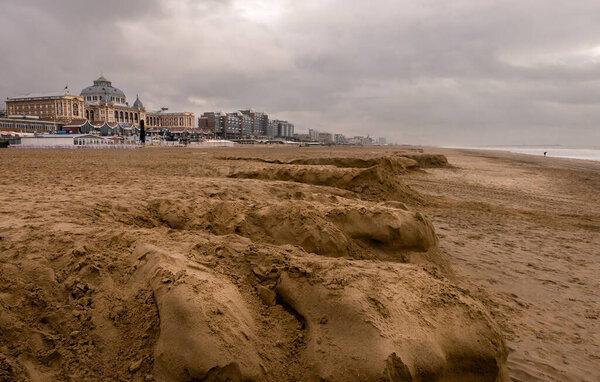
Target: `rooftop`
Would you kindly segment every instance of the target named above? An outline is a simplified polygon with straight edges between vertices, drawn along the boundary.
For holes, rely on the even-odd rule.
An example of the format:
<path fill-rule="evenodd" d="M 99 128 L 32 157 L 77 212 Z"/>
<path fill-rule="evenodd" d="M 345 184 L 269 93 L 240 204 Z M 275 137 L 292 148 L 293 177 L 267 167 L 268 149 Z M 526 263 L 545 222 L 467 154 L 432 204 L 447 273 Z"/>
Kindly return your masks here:
<path fill-rule="evenodd" d="M 8 100 L 27 100 L 31 99 L 54 98 L 62 98 L 66 96 L 75 96 L 71 94 L 69 94 L 67 90 L 58 92 L 36 93 L 29 93 L 21 96 L 13 97 L 7 97 Z"/>
<path fill-rule="evenodd" d="M 160 110 L 156 111 L 148 111 L 147 114 L 160 115 L 169 115 L 167 116 L 173 115 L 190 114 L 192 113 L 190 112 L 176 112 L 172 111 L 168 112 L 164 110 Z"/>

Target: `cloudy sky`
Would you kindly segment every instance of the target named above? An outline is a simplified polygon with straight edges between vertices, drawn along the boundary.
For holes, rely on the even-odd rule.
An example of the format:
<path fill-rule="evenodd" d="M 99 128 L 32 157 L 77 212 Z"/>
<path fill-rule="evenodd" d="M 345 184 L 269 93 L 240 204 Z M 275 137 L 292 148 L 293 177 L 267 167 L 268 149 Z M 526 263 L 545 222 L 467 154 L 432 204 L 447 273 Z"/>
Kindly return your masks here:
<path fill-rule="evenodd" d="M 0 97 L 59 90 L 68 85 L 71 93 L 78 93 L 102 73 L 125 93 L 132 103 L 137 92 L 149 110 L 163 106 L 197 113 L 219 110 L 229 111 L 251 107 L 295 123 L 297 132 L 310 128 L 349 135 L 385 136 L 398 143 L 452 145 L 537 144 L 600 145 L 600 2 L 589 0 L 375 0 L 101 0 L 0 0 Z"/>

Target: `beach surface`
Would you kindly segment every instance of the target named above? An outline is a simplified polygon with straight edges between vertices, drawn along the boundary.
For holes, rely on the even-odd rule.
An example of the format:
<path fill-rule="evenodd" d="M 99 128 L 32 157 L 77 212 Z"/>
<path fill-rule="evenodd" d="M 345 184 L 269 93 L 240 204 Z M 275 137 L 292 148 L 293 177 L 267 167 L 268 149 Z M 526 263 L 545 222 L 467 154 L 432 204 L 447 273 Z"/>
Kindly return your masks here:
<path fill-rule="evenodd" d="M 442 247 L 448 255 L 453 267 L 463 282 L 472 284 L 472 290 L 485 304 L 501 327 L 509 348 L 508 366 L 513 381 L 600 381 L 600 296 L 597 292 L 600 284 L 600 162 L 581 160 L 548 158 L 496 151 L 452 150 L 434 149 L 446 155 L 454 170 L 429 169 L 426 174 L 411 175 L 407 182 L 420 192 L 440 198 L 424 208 L 425 214 L 435 225 Z"/>
<path fill-rule="evenodd" d="M 206 381 L 357 380 L 527 381 L 531 380 L 592 381 L 600 379 L 600 278 L 600 163 L 471 150 L 398 147 L 331 148 L 239 147 L 203 149 L 181 148 L 150 148 L 135 150 L 0 150 L 0 353 L 0 379 L 42 381 L 67 380 Z"/>

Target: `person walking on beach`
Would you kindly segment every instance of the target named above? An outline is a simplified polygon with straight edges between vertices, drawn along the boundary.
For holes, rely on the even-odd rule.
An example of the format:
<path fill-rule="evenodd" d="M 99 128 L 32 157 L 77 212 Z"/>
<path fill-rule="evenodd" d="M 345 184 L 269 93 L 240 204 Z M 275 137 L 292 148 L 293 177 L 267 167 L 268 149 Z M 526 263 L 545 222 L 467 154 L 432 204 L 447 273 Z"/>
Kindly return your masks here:
<path fill-rule="evenodd" d="M 546 156 L 547 152 L 544 152 L 544 156 Z"/>

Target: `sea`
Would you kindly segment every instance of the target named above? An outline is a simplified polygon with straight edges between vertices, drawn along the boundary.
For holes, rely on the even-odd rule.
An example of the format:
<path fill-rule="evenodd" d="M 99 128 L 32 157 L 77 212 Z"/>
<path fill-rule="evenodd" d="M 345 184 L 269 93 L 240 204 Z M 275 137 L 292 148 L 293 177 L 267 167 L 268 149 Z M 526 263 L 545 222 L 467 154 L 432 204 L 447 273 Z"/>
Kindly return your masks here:
<path fill-rule="evenodd" d="M 579 159 L 584 160 L 600 161 L 600 148 L 575 148 L 560 146 L 489 146 L 467 147 L 459 147 L 455 146 L 446 148 L 478 149 L 483 150 L 497 150 L 523 154 L 543 156 L 545 152 L 547 157 Z"/>

